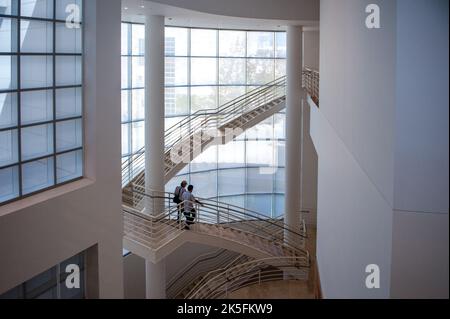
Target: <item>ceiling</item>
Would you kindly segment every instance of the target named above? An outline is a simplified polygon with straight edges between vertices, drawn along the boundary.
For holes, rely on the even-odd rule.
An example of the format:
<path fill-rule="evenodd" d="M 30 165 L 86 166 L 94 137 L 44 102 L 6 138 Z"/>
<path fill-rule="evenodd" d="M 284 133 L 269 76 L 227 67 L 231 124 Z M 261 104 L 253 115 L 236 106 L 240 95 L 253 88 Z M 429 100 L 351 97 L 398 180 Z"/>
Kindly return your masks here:
<path fill-rule="evenodd" d="M 166 17 L 166 25 L 178 26 L 211 28 L 226 29 L 255 30 L 264 30 L 281 31 L 286 30 L 286 26 L 291 25 L 304 25 L 306 31 L 311 30 L 318 30 L 319 21 L 290 20 L 268 19 L 262 19 L 234 17 L 201 12 L 154 2 L 143 0 L 122 0 L 122 20 L 130 22 L 145 23 L 145 15 L 161 15 Z M 239 0 L 242 1 L 250 1 L 248 0 Z"/>

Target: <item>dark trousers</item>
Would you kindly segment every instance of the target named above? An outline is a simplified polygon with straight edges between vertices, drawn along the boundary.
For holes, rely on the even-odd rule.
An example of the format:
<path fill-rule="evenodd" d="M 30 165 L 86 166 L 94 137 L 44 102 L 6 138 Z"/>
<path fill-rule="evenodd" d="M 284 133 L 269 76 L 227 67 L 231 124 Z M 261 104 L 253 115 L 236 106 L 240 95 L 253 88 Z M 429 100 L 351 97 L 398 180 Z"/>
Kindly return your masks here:
<path fill-rule="evenodd" d="M 177 204 L 178 213 L 177 217 L 177 221 L 180 221 L 183 211 L 183 203 L 181 201 L 177 200 L 175 200 L 174 203 Z"/>
<path fill-rule="evenodd" d="M 186 224 L 188 225 L 193 225 L 196 217 L 196 212 L 193 208 L 191 212 L 184 212 L 184 215 L 186 219 Z"/>

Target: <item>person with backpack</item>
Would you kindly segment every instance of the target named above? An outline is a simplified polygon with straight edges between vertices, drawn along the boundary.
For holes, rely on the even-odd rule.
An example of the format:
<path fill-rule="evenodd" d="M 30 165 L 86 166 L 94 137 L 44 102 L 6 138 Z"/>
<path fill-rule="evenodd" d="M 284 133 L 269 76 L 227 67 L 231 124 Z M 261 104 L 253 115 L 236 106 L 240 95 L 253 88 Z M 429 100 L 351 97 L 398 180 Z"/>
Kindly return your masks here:
<path fill-rule="evenodd" d="M 174 192 L 174 196 L 173 201 L 178 206 L 178 210 L 177 223 L 179 223 L 182 215 L 183 213 L 183 201 L 182 197 L 184 192 L 186 192 L 186 186 L 189 184 L 185 181 L 182 181 L 180 185 L 181 186 L 177 186 Z"/>

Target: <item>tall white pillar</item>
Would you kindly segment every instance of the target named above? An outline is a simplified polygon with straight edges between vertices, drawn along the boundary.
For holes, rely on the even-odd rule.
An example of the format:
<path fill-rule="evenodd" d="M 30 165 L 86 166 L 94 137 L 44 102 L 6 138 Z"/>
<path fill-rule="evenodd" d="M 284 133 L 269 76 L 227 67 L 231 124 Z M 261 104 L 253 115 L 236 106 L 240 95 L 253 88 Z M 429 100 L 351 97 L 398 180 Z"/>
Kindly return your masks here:
<path fill-rule="evenodd" d="M 164 28 L 165 20 L 163 16 L 147 15 L 146 20 L 145 70 L 145 182 L 147 194 L 151 194 L 151 191 L 163 192 L 165 184 L 164 181 L 164 142 L 165 128 L 164 124 L 165 110 L 164 98 L 165 82 L 165 49 L 165 38 Z M 165 260 L 155 264 L 148 260 L 146 262 L 146 295 L 147 299 L 162 299 L 166 298 L 166 277 Z M 163 212 L 164 204 L 164 199 L 149 199 L 146 204 L 146 213 L 157 215 Z"/>
<path fill-rule="evenodd" d="M 286 153 L 285 186 L 285 222 L 290 229 L 299 232 L 301 223 L 300 216 L 302 202 L 301 173 L 302 165 L 301 161 L 302 157 L 302 110 L 305 94 L 302 85 L 303 51 L 303 28 L 300 26 L 289 26 L 287 30 L 287 60 L 286 64 L 287 82 L 286 117 Z M 285 232 L 285 241 L 296 244 L 295 237 L 289 232 Z"/>
<path fill-rule="evenodd" d="M 155 264 L 147 260 L 146 263 L 146 299 L 166 299 L 166 269 L 165 271 L 166 266 L 164 260 L 159 262 L 160 263 Z"/>
<path fill-rule="evenodd" d="M 159 16 L 147 15 L 146 22 L 145 71 L 145 159 L 145 182 L 147 191 L 151 190 L 160 192 L 164 192 L 164 135 L 165 131 L 164 120 L 165 115 L 164 94 L 165 81 L 164 32 L 164 16 Z M 148 212 L 155 214 L 160 214 L 164 206 L 164 199 L 150 201 L 148 204 Z"/>

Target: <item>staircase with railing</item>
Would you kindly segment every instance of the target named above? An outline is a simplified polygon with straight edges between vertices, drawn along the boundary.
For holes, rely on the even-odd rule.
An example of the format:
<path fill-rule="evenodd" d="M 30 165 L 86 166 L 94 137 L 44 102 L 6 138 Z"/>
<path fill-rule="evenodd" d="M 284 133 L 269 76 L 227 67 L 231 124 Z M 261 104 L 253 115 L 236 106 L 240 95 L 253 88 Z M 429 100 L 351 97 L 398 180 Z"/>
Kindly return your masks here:
<path fill-rule="evenodd" d="M 209 245 L 234 251 L 245 254 L 254 258 L 266 258 L 276 256 L 308 256 L 308 252 L 303 249 L 307 235 L 303 230 L 293 230 L 279 220 L 275 221 L 251 210 L 213 200 L 201 199 L 202 204 L 192 203 L 196 210 L 195 221 L 190 230 L 186 230 L 183 222 L 176 222 L 179 218 L 179 207 L 171 203 L 172 195 L 168 193 L 152 192 L 146 193 L 142 186 L 135 185 L 124 194 L 123 212 L 124 216 L 124 244 L 126 249 L 153 261 L 157 262 L 172 252 L 186 242 L 208 243 Z M 164 201 L 166 207 L 162 213 L 154 214 L 153 207 L 155 200 Z M 284 237 L 286 231 L 291 234 L 292 241 L 288 242 Z"/>
<path fill-rule="evenodd" d="M 272 219 L 251 210 L 212 200 L 200 199 L 202 205 L 192 203 L 196 210 L 194 223 L 188 231 L 180 220 L 179 207 L 172 203 L 172 194 L 150 191 L 145 188 L 145 154 L 143 149 L 124 163 L 122 169 L 124 232 L 124 245 L 126 249 L 151 261 L 158 262 L 186 242 L 207 243 L 239 256 L 230 261 L 223 267 L 205 274 L 207 267 L 214 268 L 202 258 L 196 261 L 206 266 L 188 276 L 174 277 L 168 285 L 168 295 L 175 297 L 200 298 L 213 298 L 226 296 L 229 292 L 255 283 L 288 278 L 299 280 L 306 280 L 311 266 L 310 254 L 305 249 L 306 227 L 303 221 L 303 228 L 294 230 L 287 227 L 282 219 Z M 199 111 L 181 121 L 166 131 L 165 172 L 166 182 L 198 155 L 212 145 L 227 143 L 245 130 L 257 124 L 285 107 L 285 90 L 286 78 L 282 77 L 232 101 L 213 111 Z M 318 106 L 318 72 L 306 69 L 303 73 L 303 84 L 311 98 Z M 291 242 L 287 241 L 286 233 L 290 233 Z M 164 204 L 155 206 L 156 201 Z"/>
<path fill-rule="evenodd" d="M 288 280 L 302 281 L 308 283 L 310 264 L 309 259 L 302 257 L 278 257 L 276 258 L 268 258 L 256 260 L 252 260 L 238 263 L 235 265 L 214 271 L 209 274 L 201 281 L 186 295 L 185 299 L 208 299 L 227 298 L 229 293 L 252 285 L 265 283 L 266 282 Z"/>
<path fill-rule="evenodd" d="M 257 88 L 225 104 L 214 110 L 200 110 L 186 117 L 166 130 L 165 135 L 165 152 L 164 157 L 165 169 L 165 181 L 167 182 L 196 157 L 212 145 L 226 144 L 245 131 L 285 108 L 286 92 L 286 76 Z M 145 185 L 145 150 L 142 148 L 122 164 L 122 186 L 132 183 L 139 185 Z M 305 68 L 302 74 L 304 87 L 314 102 L 319 105 L 319 72 L 314 70 Z"/>

